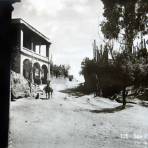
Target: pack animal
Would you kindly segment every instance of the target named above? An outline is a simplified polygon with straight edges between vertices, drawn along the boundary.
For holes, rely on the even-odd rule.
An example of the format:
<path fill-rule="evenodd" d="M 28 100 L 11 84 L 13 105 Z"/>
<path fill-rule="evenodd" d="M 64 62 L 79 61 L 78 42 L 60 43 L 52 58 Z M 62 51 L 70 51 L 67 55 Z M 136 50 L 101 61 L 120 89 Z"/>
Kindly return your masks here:
<path fill-rule="evenodd" d="M 44 90 L 46 94 L 46 99 L 50 99 L 52 97 L 53 91 L 52 86 L 51 88 L 48 84 L 47 86 L 45 86 Z"/>

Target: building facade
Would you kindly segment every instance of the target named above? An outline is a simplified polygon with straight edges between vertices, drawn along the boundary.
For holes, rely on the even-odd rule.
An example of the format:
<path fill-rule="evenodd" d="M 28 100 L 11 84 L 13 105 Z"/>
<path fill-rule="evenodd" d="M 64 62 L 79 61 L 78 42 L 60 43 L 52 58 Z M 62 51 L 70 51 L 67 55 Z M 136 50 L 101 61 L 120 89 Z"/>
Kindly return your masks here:
<path fill-rule="evenodd" d="M 11 66 L 12 70 L 22 75 L 27 79 L 32 82 L 38 84 L 45 84 L 50 77 L 50 58 L 49 60 L 50 47 L 51 43 L 48 38 L 41 33 L 22 19 L 13 19 L 12 22 L 11 32 L 12 44 L 13 50 L 11 58 L 12 59 Z"/>

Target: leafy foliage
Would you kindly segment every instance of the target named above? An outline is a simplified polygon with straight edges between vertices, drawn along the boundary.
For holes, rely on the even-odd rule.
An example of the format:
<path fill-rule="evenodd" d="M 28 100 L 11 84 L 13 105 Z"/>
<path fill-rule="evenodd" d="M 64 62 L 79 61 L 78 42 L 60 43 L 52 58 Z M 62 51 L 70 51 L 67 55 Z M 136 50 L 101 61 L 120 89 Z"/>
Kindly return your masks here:
<path fill-rule="evenodd" d="M 83 74 L 85 79 L 85 86 L 91 91 L 95 91 L 97 81 L 96 76 L 96 74 L 98 79 L 99 77 L 99 83 L 101 91 L 102 89 L 103 96 L 108 97 L 106 96 L 111 96 L 115 93 L 119 92 L 120 91 L 125 87 L 129 86 L 133 83 L 134 77 L 133 79 L 133 75 L 132 66 L 131 68 L 130 64 L 126 63 L 123 65 L 117 62 L 115 63 L 108 63 L 96 62 L 93 60 L 89 60 L 87 57 L 82 63 L 82 70 L 81 74 Z"/>
<path fill-rule="evenodd" d="M 67 65 L 59 65 L 59 66 L 55 64 L 51 64 L 50 71 L 51 75 L 57 77 L 64 77 L 65 78 L 69 76 L 69 72 L 70 66 L 69 65 L 65 66 Z"/>
<path fill-rule="evenodd" d="M 110 1 L 106 0 L 102 0 L 102 1 L 104 5 L 104 12 L 105 22 L 104 20 L 101 24 L 101 29 L 104 35 L 104 37 L 110 40 L 113 39 L 118 39 L 121 32 L 123 33 L 123 41 L 125 42 L 124 46 L 126 47 L 127 53 L 131 53 L 132 51 L 133 40 L 134 40 L 136 36 L 139 31 L 144 31 L 145 29 L 145 22 L 148 18 L 147 19 L 148 9 L 148 2 L 145 0 L 112 0 Z"/>
<path fill-rule="evenodd" d="M 98 52 L 97 59 L 90 60 L 89 58 L 85 58 L 81 63 L 82 69 L 81 73 L 84 77 L 85 81 L 84 85 L 85 89 L 89 92 L 103 92 L 98 94 L 100 97 L 101 93 L 104 97 L 109 97 L 114 95 L 117 93 L 122 92 L 123 102 L 123 107 L 125 106 L 126 100 L 125 101 L 126 95 L 126 87 L 130 86 L 134 86 L 135 88 L 148 87 L 148 54 L 147 49 L 142 47 L 135 52 L 132 52 L 133 42 L 139 31 L 144 32 L 145 30 L 145 22 L 148 18 L 148 2 L 145 0 L 102 0 L 104 7 L 104 11 L 103 16 L 104 14 L 105 20 L 101 24 L 101 29 L 104 36 L 106 40 L 106 44 L 102 54 L 102 48 Z M 122 41 L 120 44 L 122 51 L 119 52 L 119 49 L 113 50 L 114 46 L 114 41 L 119 39 L 122 35 Z M 113 59 L 109 59 L 108 56 L 109 52 L 112 58 Z"/>

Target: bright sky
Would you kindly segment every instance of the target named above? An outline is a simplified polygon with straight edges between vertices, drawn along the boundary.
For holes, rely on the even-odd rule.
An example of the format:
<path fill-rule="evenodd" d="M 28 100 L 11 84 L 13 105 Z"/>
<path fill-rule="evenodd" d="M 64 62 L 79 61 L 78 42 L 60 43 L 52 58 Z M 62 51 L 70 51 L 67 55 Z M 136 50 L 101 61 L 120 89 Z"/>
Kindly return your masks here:
<path fill-rule="evenodd" d="M 79 79 L 79 73 L 81 69 L 81 63 L 84 58 L 88 57 L 92 58 L 93 53 L 92 46 L 93 40 L 96 39 L 99 43 L 101 42 L 99 30 L 99 25 L 102 19 L 103 7 L 101 0 L 22 0 L 22 2 L 14 4 L 13 18 L 22 18 L 45 35 L 51 40 L 52 44 L 50 48 L 53 56 L 53 62 L 56 64 L 69 64 L 71 67 L 70 73 Z"/>

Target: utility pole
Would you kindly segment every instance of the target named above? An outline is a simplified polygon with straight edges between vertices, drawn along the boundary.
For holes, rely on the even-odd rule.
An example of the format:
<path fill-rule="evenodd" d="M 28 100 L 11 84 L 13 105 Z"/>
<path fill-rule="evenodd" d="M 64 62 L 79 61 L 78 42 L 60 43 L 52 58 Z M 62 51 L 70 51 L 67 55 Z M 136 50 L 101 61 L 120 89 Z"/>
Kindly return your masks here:
<path fill-rule="evenodd" d="M 10 34 L 11 21 L 11 17 L 13 9 L 12 4 L 16 2 L 18 2 L 21 0 L 0 0 L 0 46 L 1 50 L 0 59 L 0 148 L 7 148 L 8 146 L 8 140 L 9 122 L 9 112 L 10 94 L 10 57 L 12 49 L 11 44 L 12 46 L 11 37 L 10 39 L 11 33 Z"/>

